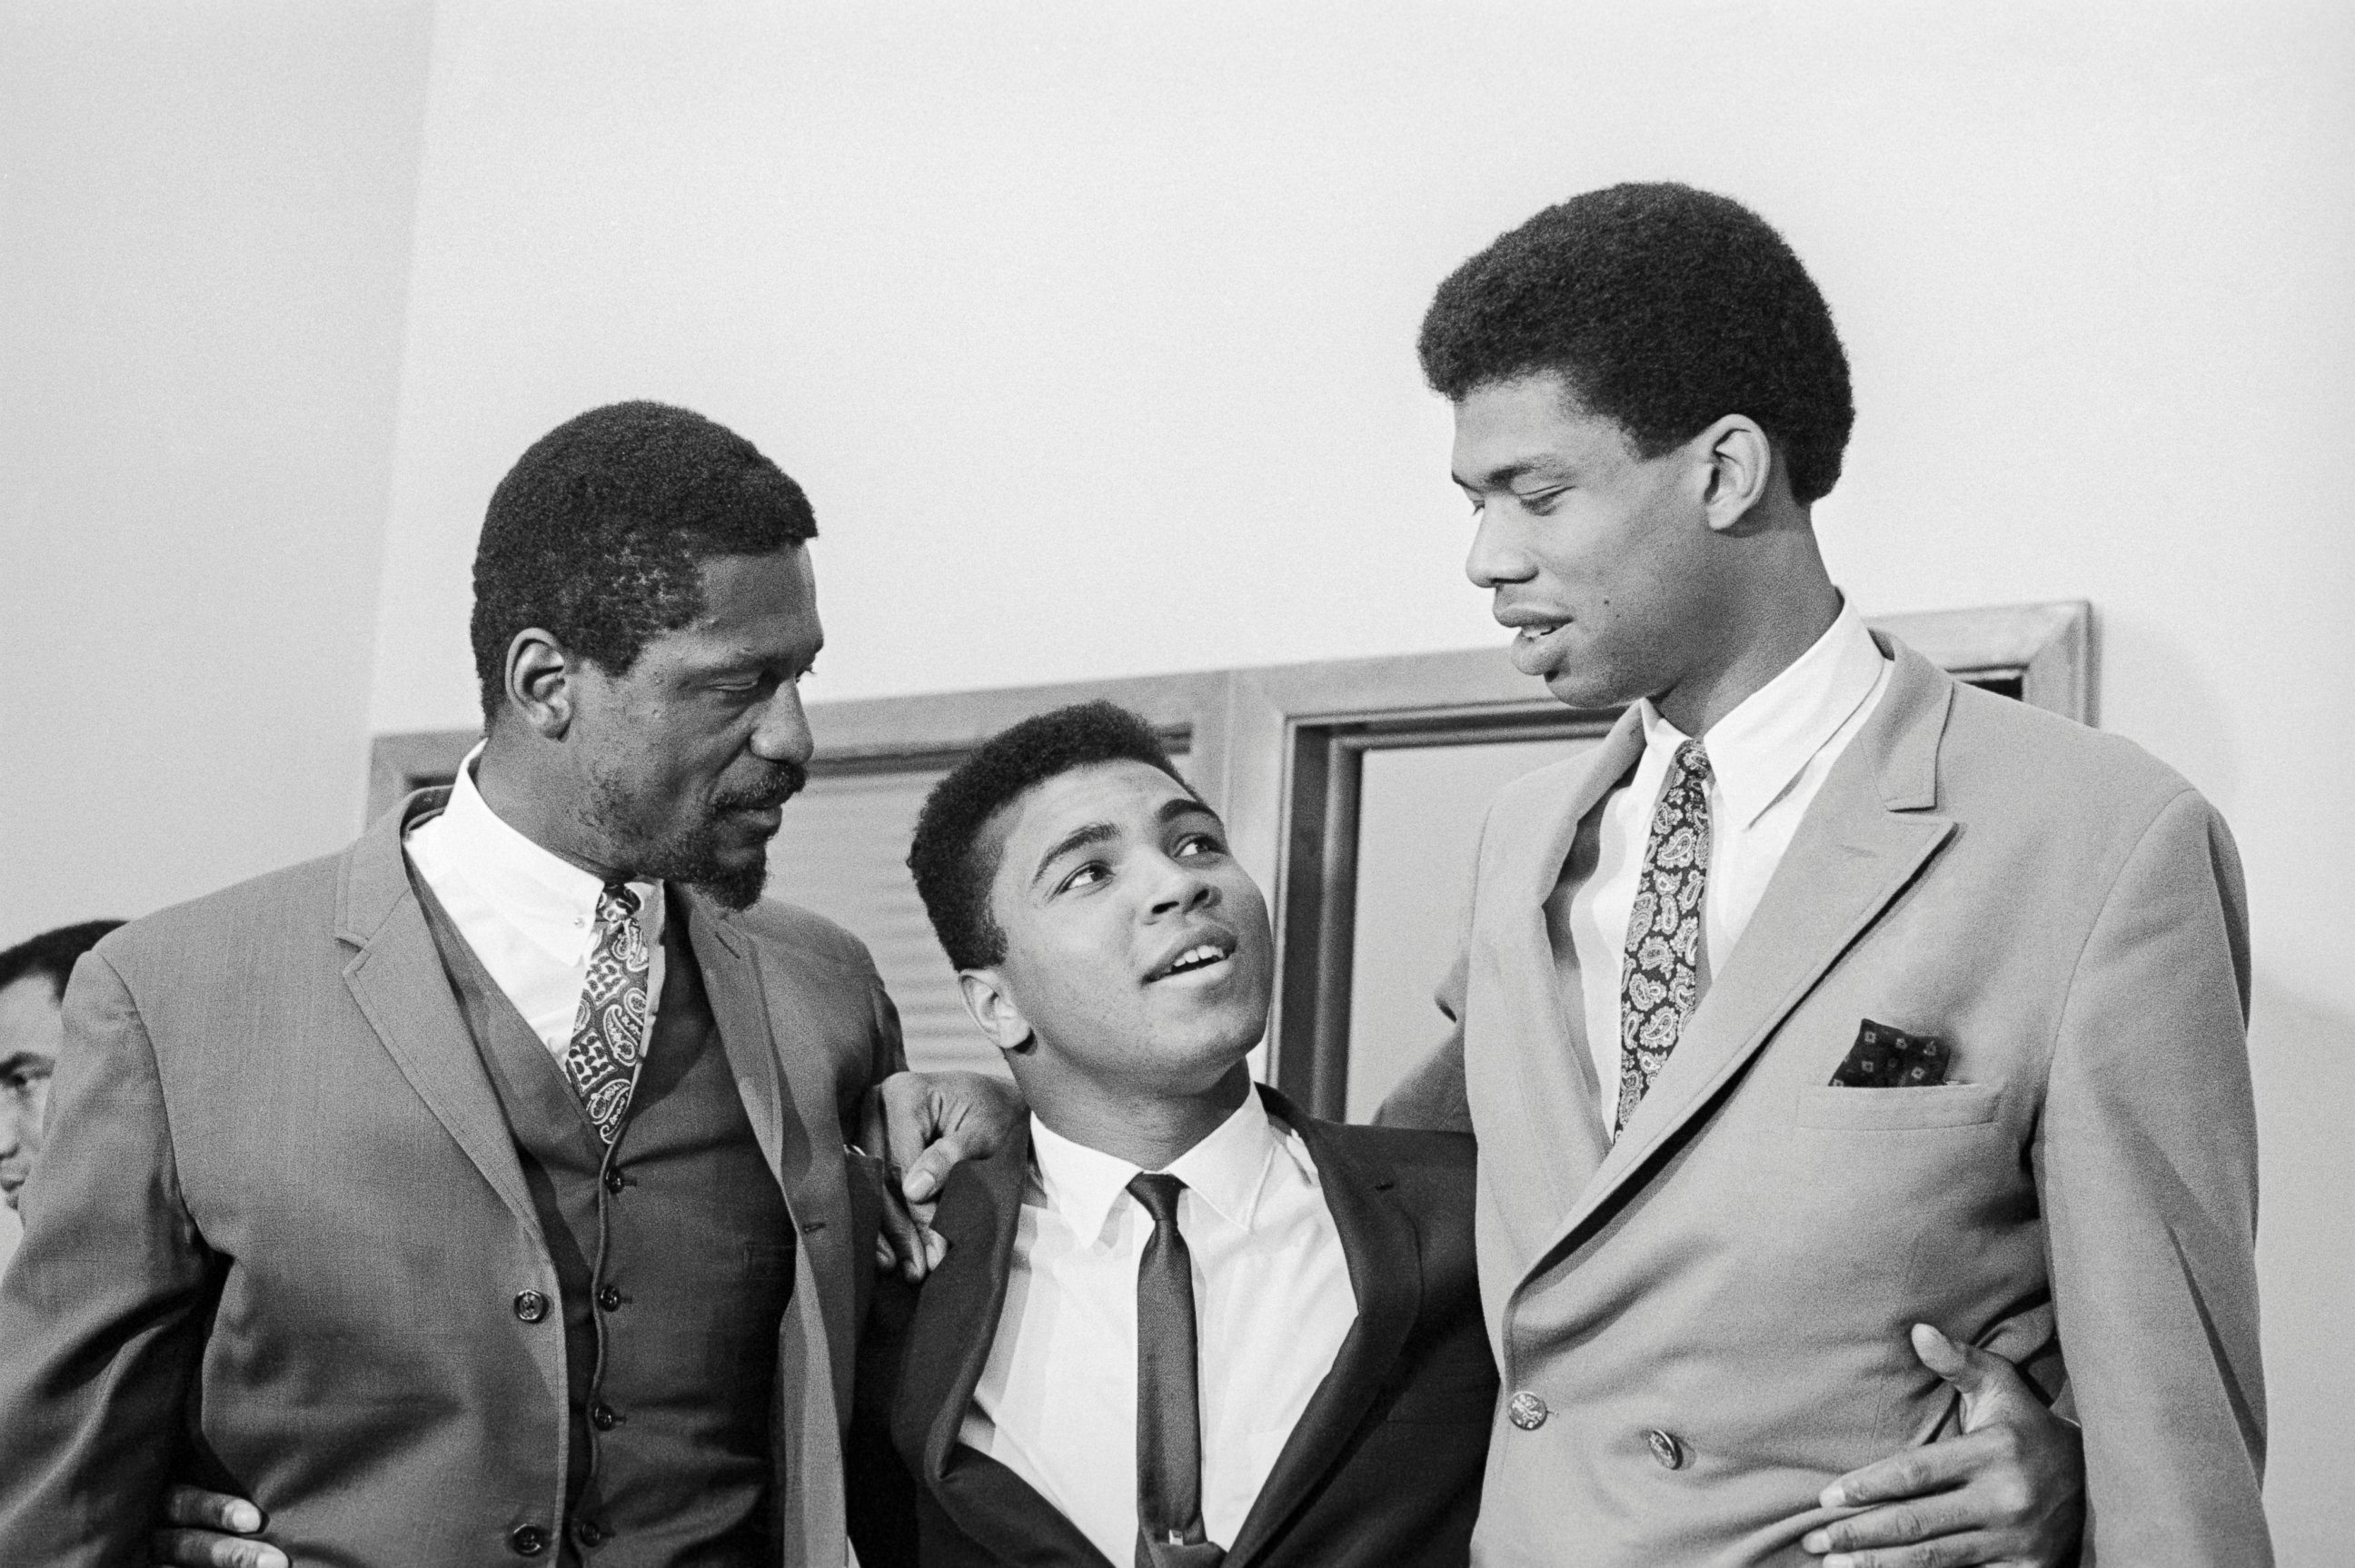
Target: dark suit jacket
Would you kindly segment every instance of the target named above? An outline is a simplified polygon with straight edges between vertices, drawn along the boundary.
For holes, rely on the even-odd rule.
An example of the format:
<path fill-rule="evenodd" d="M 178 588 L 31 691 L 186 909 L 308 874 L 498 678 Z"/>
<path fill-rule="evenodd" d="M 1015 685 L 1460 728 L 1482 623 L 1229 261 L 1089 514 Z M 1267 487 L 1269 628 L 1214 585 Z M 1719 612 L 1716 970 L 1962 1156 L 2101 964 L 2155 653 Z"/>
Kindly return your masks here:
<path fill-rule="evenodd" d="M 1290 1437 L 1226 1559 L 1229 1568 L 1435 1568 L 1465 1563 L 1497 1383 L 1480 1316 L 1473 1247 L 1474 1148 L 1462 1136 L 1337 1125 L 1307 1117 L 1271 1093 L 1267 1102 L 1301 1133 L 1313 1157 L 1344 1249 L 1359 1316 Z M 861 1367 L 853 1486 L 868 1491 L 864 1517 L 877 1521 L 912 1512 L 919 1530 L 860 1534 L 863 1563 L 920 1561 L 927 1568 L 1012 1564 L 1110 1568 L 1093 1544 L 1012 1471 L 958 1444 L 958 1432 L 995 1341 L 1029 1161 L 1027 1133 L 1002 1154 L 959 1168 L 945 1189 L 935 1222 L 951 1250 L 920 1294 L 879 1299 Z M 880 1468 L 892 1446 L 915 1477 L 913 1503 L 883 1501 Z M 1126 1452 L 1104 1462 L 1133 1464 Z"/>
<path fill-rule="evenodd" d="M 253 1498 L 271 1516 L 271 1536 L 304 1564 L 451 1564 L 509 1561 L 511 1531 L 554 1526 L 563 1498 L 567 1383 L 560 1316 L 517 1310 L 517 1293 L 558 1294 L 557 1275 L 513 1143 L 408 877 L 399 831 L 441 793 L 426 791 L 381 820 L 346 852 L 261 878 L 124 927 L 80 963 L 69 987 L 50 1142 L 25 1196 L 26 1238 L 0 1295 L 0 1564 L 140 1564 L 168 1479 L 192 1474 Z M 732 913 L 689 895 L 688 934 L 745 1107 L 800 1235 L 793 1300 L 781 1324 L 775 1443 L 783 1563 L 842 1563 L 844 1531 L 839 1443 L 879 1191 L 847 1167 L 842 1128 L 869 1083 L 902 1064 L 898 1023 L 862 946 L 818 917 L 773 902 Z"/>

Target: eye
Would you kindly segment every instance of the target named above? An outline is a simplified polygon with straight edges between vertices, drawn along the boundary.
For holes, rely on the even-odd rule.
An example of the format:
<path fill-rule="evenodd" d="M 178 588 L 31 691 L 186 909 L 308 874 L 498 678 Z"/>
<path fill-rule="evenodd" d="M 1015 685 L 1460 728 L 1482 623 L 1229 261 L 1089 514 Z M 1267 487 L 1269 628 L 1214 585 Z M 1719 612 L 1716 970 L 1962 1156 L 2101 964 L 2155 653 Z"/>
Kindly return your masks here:
<path fill-rule="evenodd" d="M 1517 496 L 1523 509 L 1536 516 L 1550 516 L 1566 492 L 1567 486 L 1560 486 Z"/>
<path fill-rule="evenodd" d="M 1219 836 L 1207 830 L 1185 834 L 1175 847 L 1175 854 L 1179 857 L 1206 854 L 1221 854 L 1225 852 L 1225 845 Z"/>
<path fill-rule="evenodd" d="M 1056 888 L 1058 893 L 1102 882 L 1109 878 L 1111 869 L 1101 860 L 1092 860 L 1076 867 Z"/>

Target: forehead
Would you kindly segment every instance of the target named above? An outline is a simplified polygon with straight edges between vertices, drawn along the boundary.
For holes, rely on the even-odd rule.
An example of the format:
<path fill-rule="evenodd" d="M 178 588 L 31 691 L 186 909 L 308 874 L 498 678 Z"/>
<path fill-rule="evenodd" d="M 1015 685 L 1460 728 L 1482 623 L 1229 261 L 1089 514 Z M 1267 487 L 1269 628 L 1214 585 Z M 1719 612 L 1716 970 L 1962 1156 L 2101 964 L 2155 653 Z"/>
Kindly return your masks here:
<path fill-rule="evenodd" d="M 988 827 L 999 858 L 996 880 L 1018 885 L 1029 879 L 1040 857 L 1063 839 L 1092 827 L 1104 827 L 1127 837 L 1155 833 L 1161 811 L 1174 799 L 1199 805 L 1189 790 L 1159 769 L 1140 762 L 1123 759 L 1074 768 L 1035 784 L 1000 810 Z"/>
<path fill-rule="evenodd" d="M 1454 475 L 1459 484 L 1476 486 L 1508 482 L 1520 473 L 1631 460 L 1635 454 L 1624 429 L 1615 420 L 1583 409 L 1557 372 L 1541 372 L 1473 388 L 1455 406 Z"/>
<path fill-rule="evenodd" d="M 823 642 L 812 563 L 806 547 L 798 544 L 766 555 L 725 555 L 708 558 L 698 565 L 703 613 L 686 625 L 654 639 L 646 645 L 648 653 L 699 663 L 741 658 L 767 661 L 813 655 Z"/>
<path fill-rule="evenodd" d="M 26 1051 L 54 1059 L 63 1035 L 61 1005 L 53 983 L 45 973 L 27 976 L 0 987 L 0 1058 Z"/>

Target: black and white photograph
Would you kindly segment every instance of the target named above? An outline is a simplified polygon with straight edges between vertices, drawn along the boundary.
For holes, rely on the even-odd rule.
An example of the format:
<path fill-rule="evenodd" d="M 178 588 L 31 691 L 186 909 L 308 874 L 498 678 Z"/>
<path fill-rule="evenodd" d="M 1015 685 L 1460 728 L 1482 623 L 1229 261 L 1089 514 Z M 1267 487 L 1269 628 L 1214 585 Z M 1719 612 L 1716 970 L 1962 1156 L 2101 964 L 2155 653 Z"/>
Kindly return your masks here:
<path fill-rule="evenodd" d="M 2337 0 L 0 0 L 0 1568 L 2344 1568 L 2355 1548 L 2355 8 Z"/>

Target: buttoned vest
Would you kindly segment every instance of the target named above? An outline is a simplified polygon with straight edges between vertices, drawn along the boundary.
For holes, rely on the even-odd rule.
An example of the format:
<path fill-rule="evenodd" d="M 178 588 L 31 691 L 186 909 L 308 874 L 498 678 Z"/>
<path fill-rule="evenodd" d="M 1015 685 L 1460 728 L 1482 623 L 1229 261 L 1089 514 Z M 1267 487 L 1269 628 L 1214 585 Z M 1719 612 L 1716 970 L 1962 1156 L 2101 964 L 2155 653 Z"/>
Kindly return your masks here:
<path fill-rule="evenodd" d="M 615 1143 L 603 1145 L 552 1054 L 485 970 L 421 879 L 414 879 L 461 1008 L 506 1118 L 559 1282 L 561 1300 L 549 1314 L 565 1337 L 570 1423 L 566 1458 L 566 1511 L 557 1561 L 598 1568 L 735 1568 L 770 1562 L 773 1468 L 771 1427 L 779 1326 L 793 1288 L 795 1242 L 787 1210 L 741 1102 L 687 932 L 687 910 L 673 899 L 665 925 L 665 976 L 650 1049 Z"/>

